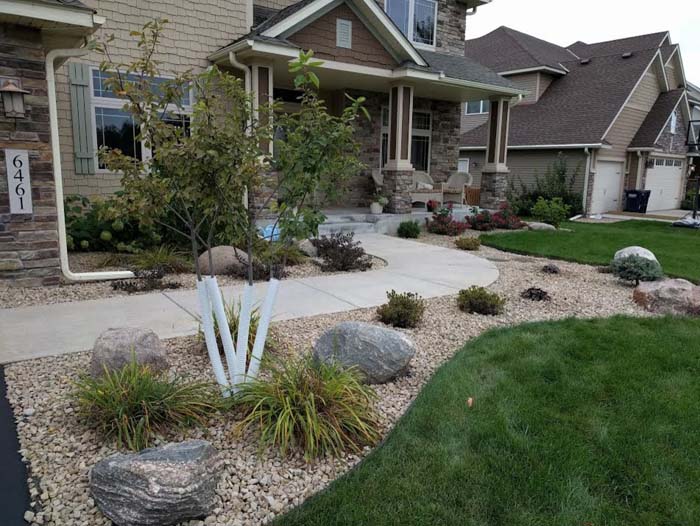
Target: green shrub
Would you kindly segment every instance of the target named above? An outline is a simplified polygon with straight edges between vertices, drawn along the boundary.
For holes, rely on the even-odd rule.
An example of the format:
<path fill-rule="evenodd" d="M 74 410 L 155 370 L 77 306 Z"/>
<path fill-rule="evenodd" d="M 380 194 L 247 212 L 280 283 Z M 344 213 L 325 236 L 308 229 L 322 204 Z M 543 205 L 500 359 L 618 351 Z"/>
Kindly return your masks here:
<path fill-rule="evenodd" d="M 693 210 L 696 203 L 695 202 L 697 198 L 696 193 L 696 184 L 692 181 L 688 181 L 688 188 L 686 192 L 685 198 L 681 201 L 681 209 L 686 210 Z"/>
<path fill-rule="evenodd" d="M 234 402 L 244 408 L 247 413 L 245 417 L 238 425 L 239 431 L 259 425 L 261 446 L 275 446 L 284 456 L 300 449 L 307 460 L 327 454 L 338 455 L 347 450 L 357 453 L 365 446 L 376 444 L 379 439 L 379 421 L 372 405 L 377 396 L 372 388 L 362 383 L 360 373 L 353 368 L 345 369 L 333 364 L 317 363 L 309 355 L 291 360 L 269 362 L 269 376 L 243 384 L 234 398 Z"/>
<path fill-rule="evenodd" d="M 193 268 L 183 253 L 171 247 L 163 245 L 159 247 L 145 250 L 136 254 L 131 261 L 134 267 L 139 270 L 147 271 L 159 269 L 166 273 L 179 273 L 192 272 Z"/>
<path fill-rule="evenodd" d="M 321 238 L 312 240 L 312 244 L 317 248 L 318 255 L 323 261 L 321 267 L 323 271 L 350 271 L 354 270 L 365 271 L 372 267 L 372 259 L 366 253 L 359 242 L 354 241 L 354 233 L 336 233 L 329 236 L 322 236 Z"/>
<path fill-rule="evenodd" d="M 658 262 L 635 255 L 631 255 L 626 257 L 618 259 L 612 261 L 610 267 L 613 274 L 625 281 L 634 282 L 636 286 L 642 281 L 654 281 L 663 277 L 663 272 L 661 266 Z"/>
<path fill-rule="evenodd" d="M 134 361 L 117 371 L 106 370 L 100 378 L 84 376 L 76 382 L 73 396 L 79 407 L 79 413 L 86 422 L 110 439 L 116 439 L 118 446 L 137 451 L 149 446 L 156 432 L 163 432 L 169 429 L 204 424 L 208 416 L 219 410 L 221 405 L 221 397 L 211 384 L 185 381 L 177 378 L 169 379 Z"/>
<path fill-rule="evenodd" d="M 476 237 L 460 237 L 455 240 L 455 244 L 459 249 L 467 251 L 476 251 L 480 249 L 481 243 L 480 238 Z"/>
<path fill-rule="evenodd" d="M 414 221 L 404 221 L 399 225 L 397 233 L 398 237 L 408 239 L 417 239 L 420 235 L 420 227 L 418 223 Z"/>
<path fill-rule="evenodd" d="M 401 328 L 413 328 L 417 326 L 422 319 L 426 306 L 425 302 L 418 294 L 412 293 L 398 293 L 393 290 L 387 293 L 388 302 L 377 309 L 379 320 L 386 324 Z"/>
<path fill-rule="evenodd" d="M 568 218 L 571 207 L 565 204 L 561 198 L 554 198 L 550 200 L 546 200 L 540 196 L 531 211 L 533 217 L 539 221 L 545 223 L 552 225 L 557 228 Z"/>
<path fill-rule="evenodd" d="M 464 312 L 495 316 L 503 312 L 505 304 L 505 299 L 501 298 L 498 294 L 493 293 L 482 287 L 474 286 L 460 291 L 459 292 L 457 301 L 460 309 Z"/>

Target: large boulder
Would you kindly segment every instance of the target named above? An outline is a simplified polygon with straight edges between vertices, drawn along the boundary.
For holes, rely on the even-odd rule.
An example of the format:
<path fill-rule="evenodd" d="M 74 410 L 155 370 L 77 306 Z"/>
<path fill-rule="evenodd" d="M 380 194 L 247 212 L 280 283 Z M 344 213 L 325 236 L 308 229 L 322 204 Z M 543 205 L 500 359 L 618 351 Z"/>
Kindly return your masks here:
<path fill-rule="evenodd" d="M 169 367 L 167 351 L 153 330 L 133 327 L 109 328 L 99 336 L 94 344 L 90 366 L 90 374 L 94 377 L 98 377 L 104 373 L 105 368 L 111 371 L 120 370 L 135 359 L 138 364 L 148 366 L 154 371 L 162 371 Z"/>
<path fill-rule="evenodd" d="M 636 256 L 653 261 L 658 263 L 657 259 L 653 252 L 645 248 L 637 246 L 631 246 L 622 249 L 616 252 L 614 256 L 614 260 L 623 259 L 630 256 Z"/>
<path fill-rule="evenodd" d="M 694 285 L 690 282 L 682 279 L 667 279 L 662 281 L 644 282 L 637 286 L 633 294 L 634 301 L 649 311 L 663 314 L 700 315 L 700 287 Z"/>
<path fill-rule="evenodd" d="M 299 242 L 299 250 L 306 255 L 311 258 L 316 258 L 318 255 L 318 250 L 314 245 L 311 240 L 307 239 Z"/>
<path fill-rule="evenodd" d="M 236 249 L 235 247 L 223 245 L 214 247 L 200 255 L 198 259 L 199 267 L 202 274 L 211 275 L 212 273 L 211 269 L 213 268 L 213 275 L 223 275 L 227 274 L 242 275 L 246 272 L 247 266 L 247 254 Z M 210 267 L 210 262 L 209 253 L 211 253 L 212 267 Z"/>
<path fill-rule="evenodd" d="M 184 442 L 168 444 L 162 447 L 147 449 L 135 454 L 114 454 L 98 462 L 91 470 L 89 476 L 90 491 L 99 509 L 118 526 L 164 526 L 173 525 L 187 520 L 200 518 L 210 514 L 216 505 L 216 490 L 221 474 L 221 459 L 217 451 L 209 442 L 202 440 L 192 440 Z"/>
<path fill-rule="evenodd" d="M 355 366 L 362 372 L 367 382 L 372 384 L 385 383 L 405 373 L 411 360 L 415 353 L 415 346 L 411 340 L 403 334 L 394 330 L 387 329 L 366 323 L 356 322 L 343 322 L 326 331 L 317 341 L 314 346 L 313 355 L 316 360 L 328 363 L 335 362 L 346 367 Z"/>
<path fill-rule="evenodd" d="M 546 223 L 538 222 L 531 222 L 527 224 L 527 229 L 533 231 L 555 231 L 558 229 L 552 225 Z"/>

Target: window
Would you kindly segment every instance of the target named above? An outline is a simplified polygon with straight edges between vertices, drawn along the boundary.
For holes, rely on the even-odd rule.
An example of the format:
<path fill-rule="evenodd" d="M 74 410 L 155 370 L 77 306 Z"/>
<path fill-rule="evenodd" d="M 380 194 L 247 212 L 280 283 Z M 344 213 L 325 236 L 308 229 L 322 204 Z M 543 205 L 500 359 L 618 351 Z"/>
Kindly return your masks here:
<path fill-rule="evenodd" d="M 437 0 L 386 0 L 385 5 L 386 12 L 407 38 L 420 47 L 425 47 L 434 48 L 436 43 Z"/>
<path fill-rule="evenodd" d="M 658 166 L 664 166 L 664 160 L 662 159 L 656 159 L 655 161 L 655 165 Z"/>
<path fill-rule="evenodd" d="M 675 160 L 674 163 L 674 167 L 681 167 L 683 163 L 679 160 Z"/>
<path fill-rule="evenodd" d="M 465 108 L 465 115 L 484 114 L 489 113 L 490 104 L 490 100 L 482 100 L 478 101 L 471 101 L 466 103 Z"/>
<path fill-rule="evenodd" d="M 142 160 L 151 156 L 152 152 L 148 149 L 137 139 L 138 133 L 135 123 L 130 113 L 123 111 L 124 100 L 105 85 L 110 73 L 94 69 L 92 73 L 92 84 L 91 88 L 92 98 L 92 109 L 95 134 L 95 144 L 98 149 L 104 146 L 113 149 L 118 149 L 127 155 Z M 170 124 L 183 127 L 188 133 L 190 126 L 189 114 L 191 110 L 191 94 L 188 90 L 181 101 L 182 109 L 174 105 L 169 108 L 164 120 Z M 169 79 L 163 78 L 153 79 L 152 85 L 154 90 L 159 90 L 161 85 Z M 129 75 L 126 80 L 134 82 L 139 78 L 134 75 Z M 100 163 L 98 168 L 103 170 L 107 168 Z"/>
<path fill-rule="evenodd" d="M 677 114 L 675 112 L 671 114 L 670 125 L 670 133 L 674 135 L 676 134 L 677 130 Z"/>
<path fill-rule="evenodd" d="M 420 171 L 428 172 L 430 164 L 432 126 L 432 113 L 424 111 L 414 111 L 412 118 L 411 149 L 411 162 L 415 170 Z M 382 124 L 380 167 L 383 168 L 388 161 L 389 139 L 389 113 L 388 108 L 384 107 L 381 114 Z"/>
<path fill-rule="evenodd" d="M 470 158 L 460 158 L 458 161 L 458 172 L 468 174 L 470 170 Z"/>
<path fill-rule="evenodd" d="M 337 19 L 336 30 L 336 46 L 338 47 L 350 49 L 352 48 L 352 22 L 348 20 L 341 19 Z"/>

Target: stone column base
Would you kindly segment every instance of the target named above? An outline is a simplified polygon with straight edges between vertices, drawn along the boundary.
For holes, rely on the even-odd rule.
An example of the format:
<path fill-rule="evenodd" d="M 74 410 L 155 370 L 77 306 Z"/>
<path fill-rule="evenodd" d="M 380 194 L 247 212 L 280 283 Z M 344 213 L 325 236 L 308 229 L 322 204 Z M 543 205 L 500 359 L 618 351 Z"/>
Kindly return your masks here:
<path fill-rule="evenodd" d="M 410 213 L 412 209 L 412 204 L 410 194 L 410 190 L 413 183 L 413 170 L 392 170 L 386 169 L 384 172 L 384 190 L 389 201 L 385 209 L 387 212 L 398 214 Z"/>
<path fill-rule="evenodd" d="M 480 207 L 491 210 L 498 210 L 502 204 L 507 202 L 508 176 L 509 172 L 505 171 L 497 171 L 493 172 L 482 172 L 481 178 Z"/>

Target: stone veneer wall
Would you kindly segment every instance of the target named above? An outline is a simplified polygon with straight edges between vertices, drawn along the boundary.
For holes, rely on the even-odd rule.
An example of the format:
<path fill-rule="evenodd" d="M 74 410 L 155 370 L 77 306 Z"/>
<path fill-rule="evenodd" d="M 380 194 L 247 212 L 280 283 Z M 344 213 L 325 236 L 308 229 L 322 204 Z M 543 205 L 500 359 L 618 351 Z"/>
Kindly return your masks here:
<path fill-rule="evenodd" d="M 58 251 L 58 240 L 51 154 L 47 91 L 45 76 L 44 52 L 41 43 L 41 33 L 37 30 L 12 25 L 0 24 L 0 75 L 20 78 L 22 88 L 31 92 L 25 98 L 26 117 L 17 119 L 6 117 L 0 98 L 0 281 L 16 286 L 36 286 L 58 284 L 60 277 Z M 28 150 L 30 176 L 32 188 L 33 214 L 10 214 L 8 186 L 4 152 L 6 148 Z"/>
<path fill-rule="evenodd" d="M 656 146 L 660 148 L 667 153 L 683 155 L 687 154 L 688 150 L 686 143 L 686 135 L 688 128 L 688 122 L 679 105 L 675 112 L 677 120 L 675 135 L 671 133 L 671 126 L 669 121 L 656 144 Z"/>
<path fill-rule="evenodd" d="M 157 18 L 164 18 L 168 20 L 159 48 L 158 58 L 163 72 L 182 73 L 190 69 L 197 71 L 209 66 L 208 55 L 246 33 L 246 10 L 247 0 L 198 0 L 194 2 L 187 0 L 83 0 L 83 3 L 96 10 L 98 14 L 106 18 L 106 24 L 95 34 L 96 38 L 105 39 L 113 33 L 116 39 L 109 45 L 114 62 L 129 62 L 138 56 L 138 49 L 134 38 L 128 34 L 141 29 L 144 24 Z M 75 175 L 68 72 L 68 65 L 64 66 L 57 71 L 57 92 L 62 164 L 66 194 L 78 193 L 92 198 L 109 195 L 120 189 L 121 175 L 102 171 L 92 175 Z M 93 52 L 77 61 L 98 66 L 103 59 L 102 55 Z"/>

